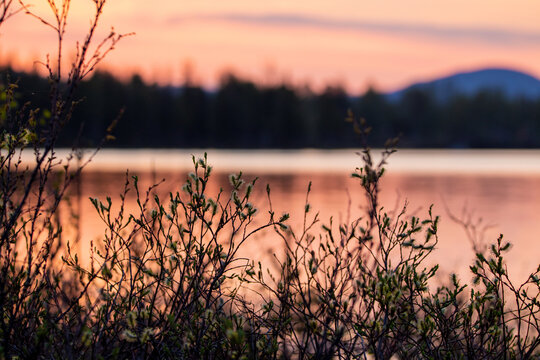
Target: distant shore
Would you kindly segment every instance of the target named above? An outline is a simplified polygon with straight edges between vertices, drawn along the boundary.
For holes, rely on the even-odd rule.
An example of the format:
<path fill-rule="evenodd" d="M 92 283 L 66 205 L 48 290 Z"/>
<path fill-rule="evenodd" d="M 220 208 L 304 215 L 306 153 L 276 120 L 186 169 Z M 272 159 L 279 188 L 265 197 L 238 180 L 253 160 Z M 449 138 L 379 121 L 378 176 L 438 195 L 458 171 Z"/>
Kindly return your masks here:
<path fill-rule="evenodd" d="M 238 171 L 264 173 L 299 173 L 340 172 L 349 173 L 353 171 L 355 164 L 362 164 L 357 149 L 324 150 L 314 149 L 290 150 L 237 150 L 209 149 L 101 149 L 88 165 L 88 169 L 96 171 L 154 170 L 188 171 L 192 169 L 192 155 L 199 158 L 207 151 L 209 162 L 216 170 L 222 172 L 231 172 Z M 393 172 L 454 174 L 459 173 L 503 175 L 527 174 L 540 175 L 540 150 L 493 149 L 492 150 L 401 149 L 392 155 L 386 167 Z M 70 151 L 69 149 L 57 149 L 56 153 L 59 160 L 65 161 Z M 23 155 L 23 162 L 31 165 L 33 153 L 26 151 Z M 85 160 L 92 153 L 93 149 L 83 150 Z M 374 156 L 381 152 L 374 150 Z"/>

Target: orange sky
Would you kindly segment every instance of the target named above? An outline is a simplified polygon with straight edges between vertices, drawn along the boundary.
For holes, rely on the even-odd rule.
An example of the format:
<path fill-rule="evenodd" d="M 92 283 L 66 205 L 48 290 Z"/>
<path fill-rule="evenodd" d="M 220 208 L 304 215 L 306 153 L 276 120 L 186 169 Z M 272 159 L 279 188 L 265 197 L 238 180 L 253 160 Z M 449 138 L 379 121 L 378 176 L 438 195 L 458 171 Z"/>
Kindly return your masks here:
<path fill-rule="evenodd" d="M 114 0 L 109 3 L 102 20 L 102 33 L 108 32 L 112 25 L 119 32 L 136 32 L 135 36 L 125 39 L 105 61 L 103 67 L 123 76 L 135 71 L 141 73 L 147 80 L 176 84 L 181 83 L 186 63 L 191 63 L 196 79 L 207 86 L 215 86 L 223 70 L 230 70 L 258 81 L 276 82 L 284 79 L 298 84 L 309 83 L 316 87 L 329 83 L 343 83 L 353 93 L 361 92 L 370 84 L 384 91 L 393 90 L 417 80 L 425 80 L 459 71 L 487 67 L 508 67 L 525 71 L 540 78 L 540 1 L 536 0 L 441 0 L 385 0 L 381 1 L 351 0 L 276 0 L 269 2 L 246 0 L 158 0 Z M 28 16 L 19 13 L 0 28 L 0 61 L 10 61 L 20 67 L 45 58 L 47 52 L 53 53 L 55 39 L 53 32 Z M 70 56 L 75 39 L 81 39 L 91 16 L 91 0 L 76 0 L 72 5 L 66 56 Z M 45 0 L 32 0 L 36 12 L 46 15 Z"/>

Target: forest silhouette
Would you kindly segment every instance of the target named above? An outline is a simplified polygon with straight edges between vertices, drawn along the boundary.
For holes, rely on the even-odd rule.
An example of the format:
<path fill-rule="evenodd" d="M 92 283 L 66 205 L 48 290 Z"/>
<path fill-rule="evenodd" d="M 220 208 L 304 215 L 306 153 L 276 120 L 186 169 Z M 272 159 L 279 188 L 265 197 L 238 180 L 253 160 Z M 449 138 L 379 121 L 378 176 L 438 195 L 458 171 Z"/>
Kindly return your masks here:
<path fill-rule="evenodd" d="M 91 78 L 81 83 L 78 91 L 81 100 L 76 108 L 73 121 L 65 128 L 58 141 L 58 146 L 71 146 L 76 138 L 83 147 L 92 147 L 100 144 L 113 119 L 120 119 L 113 132 L 114 140 L 107 142 L 106 147 L 136 148 L 346 148 L 358 146 L 358 139 L 345 119 L 348 109 L 366 119 L 373 129 L 370 140 L 374 146 L 383 146 L 386 139 L 402 135 L 401 146 L 415 148 L 540 148 L 540 139 L 537 135 L 540 129 L 540 99 L 508 99 L 501 93 L 494 91 L 482 91 L 470 97 L 456 95 L 444 102 L 437 101 L 430 92 L 419 89 L 408 90 L 399 101 L 391 101 L 383 94 L 371 88 L 363 96 L 352 97 L 340 86 L 327 86 L 323 91 L 315 92 L 306 87 L 300 88 L 288 84 L 260 85 L 231 74 L 223 75 L 217 90 L 209 91 L 200 86 L 188 83 L 180 87 L 163 86 L 145 83 L 138 74 L 123 82 L 107 72 L 96 72 Z M 48 81 L 34 73 L 15 72 L 7 67 L 0 72 L 19 85 L 18 104 L 29 101 L 45 109 L 49 102 Z"/>

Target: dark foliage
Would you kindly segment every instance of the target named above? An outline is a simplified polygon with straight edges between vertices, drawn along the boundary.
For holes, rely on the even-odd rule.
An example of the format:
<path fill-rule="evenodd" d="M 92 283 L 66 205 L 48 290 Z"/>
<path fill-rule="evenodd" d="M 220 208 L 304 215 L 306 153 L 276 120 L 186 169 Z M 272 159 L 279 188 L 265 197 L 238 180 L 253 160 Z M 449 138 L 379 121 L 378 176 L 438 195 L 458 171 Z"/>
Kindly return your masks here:
<path fill-rule="evenodd" d="M 108 73 L 98 72 L 80 84 L 79 93 L 83 100 L 74 112 L 76 120 L 65 128 L 59 139 L 59 146 L 71 146 L 71 140 L 83 129 L 81 140 L 83 146 L 95 146 L 99 144 L 111 118 L 115 118 L 121 109 L 126 109 L 115 132 L 116 140 L 108 145 L 113 147 L 198 148 L 340 148 L 357 146 L 357 140 L 351 133 L 348 125 L 342 122 L 348 108 L 353 109 L 358 115 L 369 119 L 374 129 L 372 145 L 382 147 L 386 139 L 397 134 L 403 134 L 402 146 L 416 148 L 540 148 L 540 100 L 508 99 L 498 92 L 483 91 L 471 97 L 456 96 L 445 102 L 436 101 L 430 93 L 420 90 L 410 90 L 398 102 L 389 102 L 385 96 L 371 89 L 359 98 L 351 98 L 340 87 L 329 87 L 320 93 L 296 89 L 289 85 L 259 86 L 231 75 L 224 76 L 220 87 L 213 93 L 191 84 L 176 88 L 147 85 L 138 75 L 123 83 Z M 14 73 L 8 69 L 2 69 L 4 80 L 7 74 L 20 85 L 21 101 L 30 101 L 38 107 L 48 103 L 48 81 L 34 74 Z"/>

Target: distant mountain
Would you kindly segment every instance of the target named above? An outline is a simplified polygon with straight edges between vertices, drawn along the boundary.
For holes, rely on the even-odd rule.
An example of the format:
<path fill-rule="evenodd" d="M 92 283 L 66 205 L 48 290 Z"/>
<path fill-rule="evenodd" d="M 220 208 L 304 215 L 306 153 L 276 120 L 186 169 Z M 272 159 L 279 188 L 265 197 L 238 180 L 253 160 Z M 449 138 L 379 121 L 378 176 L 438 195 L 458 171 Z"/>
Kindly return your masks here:
<path fill-rule="evenodd" d="M 481 91 L 487 90 L 492 91 L 498 91 L 510 99 L 524 98 L 529 99 L 540 99 L 540 80 L 532 76 L 522 72 L 506 69 L 494 69 L 484 69 L 476 71 L 460 73 L 446 77 L 427 82 L 417 83 L 395 92 L 388 94 L 389 101 L 397 101 L 402 97 L 405 92 L 416 89 L 421 90 L 428 91 L 434 95 L 437 100 L 443 102 L 456 95 L 462 95 L 471 96 Z"/>

